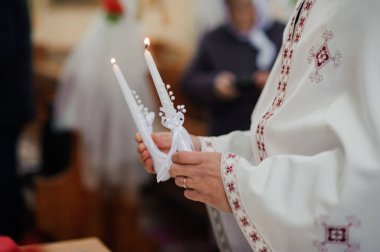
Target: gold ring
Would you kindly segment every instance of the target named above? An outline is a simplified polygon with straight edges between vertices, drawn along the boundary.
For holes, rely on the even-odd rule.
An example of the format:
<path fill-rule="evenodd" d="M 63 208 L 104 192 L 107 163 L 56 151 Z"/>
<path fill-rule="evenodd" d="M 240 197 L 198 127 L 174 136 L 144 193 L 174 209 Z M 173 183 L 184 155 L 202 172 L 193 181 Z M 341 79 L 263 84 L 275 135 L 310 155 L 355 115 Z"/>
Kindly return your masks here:
<path fill-rule="evenodd" d="M 186 182 L 186 177 L 184 177 L 183 180 L 183 186 L 186 190 L 187 189 Z"/>

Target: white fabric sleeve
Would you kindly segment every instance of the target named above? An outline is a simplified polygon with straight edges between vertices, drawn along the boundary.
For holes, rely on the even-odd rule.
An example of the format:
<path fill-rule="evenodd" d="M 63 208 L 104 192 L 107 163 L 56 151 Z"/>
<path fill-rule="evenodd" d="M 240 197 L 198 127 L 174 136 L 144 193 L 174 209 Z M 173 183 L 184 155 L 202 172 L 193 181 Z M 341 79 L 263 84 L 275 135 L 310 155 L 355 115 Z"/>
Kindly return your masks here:
<path fill-rule="evenodd" d="M 252 153 L 253 153 L 250 139 L 251 138 L 250 131 L 235 131 L 225 135 L 217 137 L 199 137 L 201 144 L 201 151 L 220 152 L 234 152 L 239 153 L 239 155 L 243 157 L 252 162 L 253 158 Z"/>

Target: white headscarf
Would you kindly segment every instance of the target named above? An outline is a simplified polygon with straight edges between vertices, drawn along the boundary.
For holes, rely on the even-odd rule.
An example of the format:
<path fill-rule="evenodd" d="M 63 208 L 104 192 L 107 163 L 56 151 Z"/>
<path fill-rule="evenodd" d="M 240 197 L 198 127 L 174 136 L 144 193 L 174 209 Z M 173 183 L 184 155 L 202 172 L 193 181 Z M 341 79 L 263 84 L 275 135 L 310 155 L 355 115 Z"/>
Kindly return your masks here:
<path fill-rule="evenodd" d="M 256 17 L 255 22 L 255 26 L 261 29 L 265 29 L 264 30 L 268 28 L 272 25 L 273 21 L 272 17 L 270 13 L 269 7 L 267 1 L 268 0 L 251 0 L 253 5 L 255 9 L 255 13 Z"/>
<path fill-rule="evenodd" d="M 251 45 L 258 49 L 258 55 L 256 59 L 256 63 L 260 71 L 261 70 L 269 70 L 274 59 L 276 55 L 276 48 L 274 44 L 267 36 L 265 32 L 273 24 L 273 20 L 270 13 L 269 7 L 266 0 L 251 0 L 253 6 L 255 10 L 255 21 L 254 26 L 248 35 L 248 39 Z M 229 22 L 229 12 L 226 6 L 226 14 L 227 22 Z"/>

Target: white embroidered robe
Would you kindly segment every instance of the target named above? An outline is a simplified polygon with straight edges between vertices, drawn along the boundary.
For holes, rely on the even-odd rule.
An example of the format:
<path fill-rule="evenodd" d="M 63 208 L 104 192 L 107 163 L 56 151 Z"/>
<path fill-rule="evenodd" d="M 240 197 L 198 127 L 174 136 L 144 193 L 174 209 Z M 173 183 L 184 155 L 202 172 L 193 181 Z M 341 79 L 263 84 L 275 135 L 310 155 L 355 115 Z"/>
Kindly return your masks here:
<path fill-rule="evenodd" d="M 234 217 L 251 248 L 256 252 L 275 251 L 310 252 L 353 251 L 373 252 L 380 251 L 380 110 L 380 0 L 306 0 L 299 1 L 284 33 L 283 47 L 252 116 L 252 126 L 249 132 L 236 132 L 220 137 L 201 138 L 202 150 L 223 152 L 221 172 L 225 189 Z M 238 235 L 224 224 L 227 238 L 233 241 Z M 223 214 L 224 222 L 233 215 Z M 244 252 L 237 246 L 230 249 Z"/>

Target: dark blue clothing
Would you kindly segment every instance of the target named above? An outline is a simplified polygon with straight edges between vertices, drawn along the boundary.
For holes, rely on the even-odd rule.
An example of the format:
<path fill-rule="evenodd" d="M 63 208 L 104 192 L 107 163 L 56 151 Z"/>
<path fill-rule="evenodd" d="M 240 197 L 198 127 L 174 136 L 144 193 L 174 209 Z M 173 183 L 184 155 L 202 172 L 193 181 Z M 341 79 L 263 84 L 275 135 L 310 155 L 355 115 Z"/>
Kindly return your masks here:
<path fill-rule="evenodd" d="M 0 127 L 21 127 L 28 120 L 32 118 L 33 112 L 31 76 L 31 44 L 29 18 L 26 0 L 1 0 L 0 3 L 0 90 Z"/>
<path fill-rule="evenodd" d="M 200 44 L 198 52 L 183 78 L 182 86 L 184 93 L 190 97 L 194 102 L 202 104 L 209 110 L 209 117 L 207 118 L 209 129 L 209 134 L 215 136 L 225 134 L 235 130 L 248 130 L 250 126 L 250 117 L 261 91 L 253 85 L 240 91 L 240 95 L 236 99 L 228 101 L 222 100 L 217 97 L 214 92 L 213 81 L 217 74 L 223 71 L 228 71 L 233 73 L 240 80 L 249 79 L 250 76 L 258 70 L 256 60 L 258 50 L 248 42 L 237 37 L 228 26 L 224 25 L 206 34 Z M 276 22 L 265 31 L 267 36 L 274 44 L 278 53 L 281 47 L 284 25 Z M 276 61 L 274 57 L 272 64 Z"/>
<path fill-rule="evenodd" d="M 31 44 L 29 18 L 26 0 L 1 0 L 0 3 L 0 235 L 6 235 L 10 236 L 17 241 L 23 233 L 23 220 L 25 216 L 25 208 L 18 176 L 17 171 L 17 166 L 16 151 L 18 138 L 23 127 L 28 120 L 33 116 L 31 74 Z"/>

